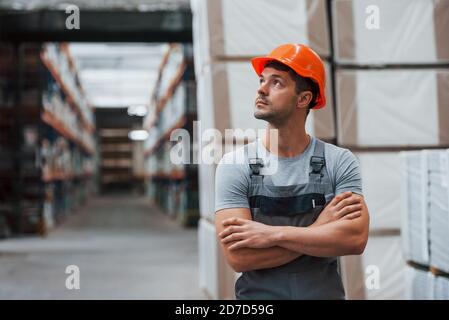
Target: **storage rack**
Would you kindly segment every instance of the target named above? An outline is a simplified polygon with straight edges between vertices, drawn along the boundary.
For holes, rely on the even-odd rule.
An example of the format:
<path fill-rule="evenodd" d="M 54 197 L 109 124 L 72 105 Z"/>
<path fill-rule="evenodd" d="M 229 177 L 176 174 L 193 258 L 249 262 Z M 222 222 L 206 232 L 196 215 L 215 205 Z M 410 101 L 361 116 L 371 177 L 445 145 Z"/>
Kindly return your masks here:
<path fill-rule="evenodd" d="M 41 43 L 2 44 L 2 64 L 0 75 L 2 82 L 2 93 L 0 106 L 2 133 L 1 148 L 8 150 L 10 163 L 4 163 L 0 171 L 2 205 L 0 219 L 0 231 L 3 228 L 5 234 L 16 234 L 35 233 L 45 235 L 50 228 L 63 221 L 67 215 L 86 201 L 88 194 L 94 190 L 95 160 L 95 148 L 93 113 L 86 100 L 78 79 L 76 67 L 66 44 Z"/>
<path fill-rule="evenodd" d="M 160 67 L 157 83 L 150 104 L 150 111 L 144 120 L 144 127 L 149 133 L 149 138 L 145 143 L 145 149 L 144 153 L 146 170 L 145 174 L 147 195 L 168 214 L 179 221 L 184 226 L 196 225 L 199 217 L 198 200 L 198 175 L 197 166 L 191 164 L 173 165 L 170 160 L 170 151 L 176 142 L 170 141 L 170 134 L 177 129 L 186 129 L 192 138 L 193 134 L 193 123 L 196 119 L 196 87 L 194 77 L 192 50 L 190 45 L 171 44 L 165 54 Z M 192 160 L 193 149 L 191 148 L 189 156 Z"/>

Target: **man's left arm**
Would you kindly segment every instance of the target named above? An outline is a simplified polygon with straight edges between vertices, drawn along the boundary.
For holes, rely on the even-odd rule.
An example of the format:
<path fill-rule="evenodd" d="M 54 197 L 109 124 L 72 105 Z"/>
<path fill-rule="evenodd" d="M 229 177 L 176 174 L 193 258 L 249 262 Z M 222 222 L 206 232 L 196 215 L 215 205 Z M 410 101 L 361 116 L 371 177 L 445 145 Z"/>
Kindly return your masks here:
<path fill-rule="evenodd" d="M 319 257 L 329 257 L 349 255 L 357 255 L 362 254 L 367 243 L 369 230 L 369 213 L 365 202 L 362 196 L 358 195 L 361 199 L 362 203 L 361 215 L 357 218 L 353 219 L 342 219 L 312 228 L 306 227 L 293 227 L 289 226 L 281 227 L 273 226 L 272 233 L 273 244 L 282 247 L 304 254 Z"/>
<path fill-rule="evenodd" d="M 367 242 L 369 229 L 369 215 L 368 210 L 362 196 L 356 195 L 360 200 L 362 204 L 362 208 L 356 218 L 342 218 L 338 220 L 319 225 L 306 227 L 282 226 L 272 226 L 263 224 L 255 221 L 242 219 L 234 220 L 230 219 L 223 222 L 229 228 L 223 232 L 222 239 L 223 244 L 231 241 L 235 241 L 228 249 L 232 251 L 241 248 L 266 248 L 274 246 L 282 247 L 298 253 L 319 257 L 331 257 L 347 255 L 357 255 L 363 253 L 365 247 Z M 237 224 L 238 228 L 234 228 Z"/>

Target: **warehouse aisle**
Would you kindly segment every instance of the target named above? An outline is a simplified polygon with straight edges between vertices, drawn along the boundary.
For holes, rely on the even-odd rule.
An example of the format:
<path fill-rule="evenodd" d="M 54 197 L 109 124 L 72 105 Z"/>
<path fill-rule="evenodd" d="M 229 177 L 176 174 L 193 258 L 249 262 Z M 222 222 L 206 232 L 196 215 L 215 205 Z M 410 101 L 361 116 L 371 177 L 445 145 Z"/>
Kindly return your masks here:
<path fill-rule="evenodd" d="M 114 195 L 94 198 L 90 199 L 89 203 L 75 214 L 71 215 L 67 221 L 49 234 L 47 238 L 28 237 L 0 241 L 0 299 L 206 299 L 198 284 L 197 229 L 185 229 L 157 209 L 151 208 L 146 198 L 134 196 Z M 80 290 L 68 290 L 65 285 L 68 276 L 65 272 L 68 265 L 78 265 L 80 272 Z"/>

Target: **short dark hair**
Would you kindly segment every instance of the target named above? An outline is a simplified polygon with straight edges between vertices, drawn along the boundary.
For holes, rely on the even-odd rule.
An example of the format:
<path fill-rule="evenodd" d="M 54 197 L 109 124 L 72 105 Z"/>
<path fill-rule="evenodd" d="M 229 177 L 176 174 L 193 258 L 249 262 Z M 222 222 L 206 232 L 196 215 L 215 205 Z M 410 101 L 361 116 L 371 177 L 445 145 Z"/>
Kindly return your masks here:
<path fill-rule="evenodd" d="M 296 89 L 297 95 L 304 91 L 312 91 L 312 98 L 310 103 L 309 103 L 306 115 L 308 115 L 311 109 L 316 106 L 316 99 L 319 93 L 319 89 L 317 83 L 313 80 L 311 78 L 303 77 L 297 74 L 293 69 L 286 65 L 277 61 L 269 61 L 265 66 L 265 68 L 269 67 L 275 69 L 279 71 L 284 71 L 289 73 L 291 77 L 296 83 Z"/>

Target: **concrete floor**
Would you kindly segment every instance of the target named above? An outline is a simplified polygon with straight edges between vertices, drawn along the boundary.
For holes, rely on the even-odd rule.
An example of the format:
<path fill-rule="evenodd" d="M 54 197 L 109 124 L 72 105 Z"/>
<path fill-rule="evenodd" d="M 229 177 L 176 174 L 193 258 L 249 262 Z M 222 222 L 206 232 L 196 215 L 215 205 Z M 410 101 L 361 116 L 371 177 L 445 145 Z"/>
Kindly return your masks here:
<path fill-rule="evenodd" d="M 90 199 L 87 205 L 74 214 L 63 224 L 52 231 L 46 238 L 30 237 L 0 240 L 0 299 L 207 299 L 199 287 L 198 270 L 197 229 L 183 229 L 175 221 L 149 205 L 148 200 L 134 196 L 109 196 Z M 67 290 L 65 283 L 68 276 L 65 272 L 68 265 L 77 265 L 80 271 L 80 290 Z"/>

